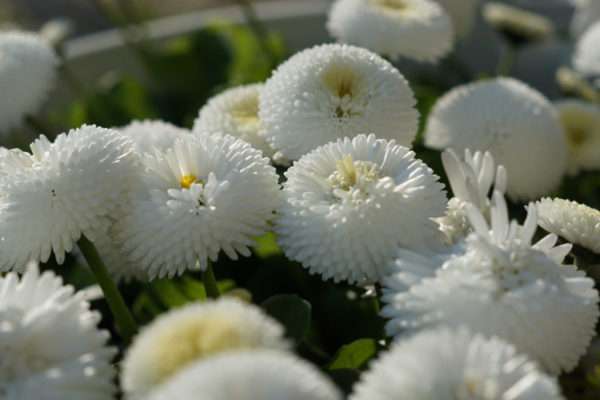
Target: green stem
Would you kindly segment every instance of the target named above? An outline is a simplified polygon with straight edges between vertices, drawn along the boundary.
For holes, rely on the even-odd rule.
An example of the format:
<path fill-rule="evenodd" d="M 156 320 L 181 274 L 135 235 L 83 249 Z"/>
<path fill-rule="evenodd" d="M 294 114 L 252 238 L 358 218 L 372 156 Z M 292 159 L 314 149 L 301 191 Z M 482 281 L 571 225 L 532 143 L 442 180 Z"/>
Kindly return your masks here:
<path fill-rule="evenodd" d="M 212 264 L 209 260 L 206 270 L 202 272 L 202 278 L 206 293 L 207 297 L 211 299 L 215 299 L 219 298 L 220 294 L 217 283 L 212 266 Z"/>
<path fill-rule="evenodd" d="M 84 236 L 82 236 L 77 244 L 103 291 L 104 295 L 113 315 L 121 335 L 125 342 L 129 343 L 133 337 L 137 333 L 138 327 L 116 285 L 112 279 L 106 267 L 93 243 Z"/>
<path fill-rule="evenodd" d="M 511 73 L 517 58 L 517 49 L 511 44 L 507 43 L 504 48 L 504 50 L 499 62 L 497 69 L 497 76 L 510 76 Z"/>
<path fill-rule="evenodd" d="M 258 17 L 256 12 L 252 4 L 251 0 L 237 0 L 237 1 L 241 8 L 248 25 L 257 37 L 263 52 L 270 61 L 274 68 L 276 61 L 269 45 L 268 38 L 268 31 L 264 25 Z"/>

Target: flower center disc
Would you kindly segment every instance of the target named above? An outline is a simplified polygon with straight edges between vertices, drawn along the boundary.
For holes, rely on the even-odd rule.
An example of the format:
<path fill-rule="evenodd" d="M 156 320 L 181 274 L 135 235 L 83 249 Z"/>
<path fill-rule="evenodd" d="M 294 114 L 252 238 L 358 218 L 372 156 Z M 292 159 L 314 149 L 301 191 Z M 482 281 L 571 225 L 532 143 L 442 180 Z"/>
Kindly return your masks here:
<path fill-rule="evenodd" d="M 398 13 L 402 13 L 408 10 L 409 6 L 405 0 L 371 0 L 372 4 L 377 7 L 384 10 L 385 12 Z"/>
<path fill-rule="evenodd" d="M 256 126 L 259 122 L 258 112 L 259 110 L 258 98 L 252 98 L 237 104 L 231 109 L 230 113 L 232 117 L 238 125 L 243 126 Z"/>
<path fill-rule="evenodd" d="M 189 174 L 181 177 L 180 181 L 180 185 L 182 188 L 189 189 L 193 184 L 197 182 L 197 177 L 191 174 Z"/>
<path fill-rule="evenodd" d="M 354 189 L 365 193 L 368 186 L 379 179 L 379 171 L 377 165 L 368 161 L 353 161 L 352 156 L 348 155 L 336 162 L 336 170 L 329 176 L 329 181 L 334 190 L 337 189 L 348 192 Z"/>

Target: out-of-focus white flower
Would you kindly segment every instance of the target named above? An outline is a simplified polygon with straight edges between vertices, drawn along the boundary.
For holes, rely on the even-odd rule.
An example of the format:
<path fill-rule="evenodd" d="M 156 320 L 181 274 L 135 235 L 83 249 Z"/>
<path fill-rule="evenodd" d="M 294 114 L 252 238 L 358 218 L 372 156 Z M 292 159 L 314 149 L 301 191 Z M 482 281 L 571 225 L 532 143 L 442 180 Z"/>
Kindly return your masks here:
<path fill-rule="evenodd" d="M 563 91 L 577 96 L 587 101 L 596 102 L 600 102 L 600 84 L 597 90 L 594 86 L 593 79 L 589 79 L 582 74 L 569 67 L 561 67 L 557 70 L 556 77 L 557 81 L 560 87 Z"/>
<path fill-rule="evenodd" d="M 397 140 L 399 144 L 409 146 L 416 134 L 418 125 L 418 113 L 415 108 L 415 98 L 406 80 L 389 62 L 367 50 L 347 45 L 330 44 L 315 47 L 298 53 L 278 68 L 267 82 L 260 96 L 259 116 L 264 126 L 266 140 L 287 159 L 296 160 L 317 147 L 344 137 L 353 137 L 359 134 L 372 132 L 381 138 Z"/>
<path fill-rule="evenodd" d="M 420 61 L 437 61 L 452 49 L 454 36 L 451 19 L 439 4 L 432 0 L 337 0 L 333 5 L 330 11 L 327 26 L 331 35 L 343 42 L 367 48 L 380 54 L 394 58 L 401 56 Z"/>
<path fill-rule="evenodd" d="M 564 100 L 554 103 L 558 110 L 565 133 L 569 150 L 569 173 L 574 174 L 581 170 L 600 169 L 600 106 L 590 103 L 578 100 Z"/>
<path fill-rule="evenodd" d="M 471 31 L 475 22 L 479 8 L 479 0 L 434 0 L 438 3 L 442 5 L 451 18 L 454 30 L 457 37 L 460 38 L 467 36 Z"/>
<path fill-rule="evenodd" d="M 506 168 L 508 180 L 507 192 L 510 197 L 517 199 L 532 199 L 547 194 L 558 186 L 567 168 L 568 149 L 565 136 L 556 110 L 551 103 L 538 92 L 521 82 L 510 78 L 500 78 L 461 86 L 452 90 L 441 98 L 434 107 L 428 121 L 425 138 L 427 146 L 438 149 L 452 148 L 462 152 L 468 148 L 474 150 L 489 151 L 493 156 L 495 161 Z"/>
<path fill-rule="evenodd" d="M 442 155 L 443 165 L 454 196 L 448 203 L 448 209 L 445 216 L 437 219 L 441 230 L 445 235 L 449 244 L 455 243 L 466 236 L 472 230 L 467 215 L 467 205 L 471 204 L 479 209 L 484 216 L 489 220 L 489 211 L 490 205 L 489 194 L 494 184 L 494 190 L 504 194 L 507 182 L 506 177 L 506 172 L 503 166 L 496 166 L 492 156 L 489 152 L 479 152 L 472 153 L 467 149 L 464 153 L 464 161 L 459 158 L 453 150 L 445 150 Z"/>
<path fill-rule="evenodd" d="M 145 153 L 153 153 L 156 151 L 164 152 L 173 146 L 177 138 L 189 134 L 188 130 L 176 126 L 170 123 L 159 120 L 134 120 L 129 124 L 118 129 L 120 133 L 129 138 L 133 143 L 135 152 L 141 155 Z"/>
<path fill-rule="evenodd" d="M 84 126 L 59 135 L 52 144 L 44 135 L 31 144 L 32 154 L 21 152 L 12 152 L 8 158 L 12 166 L 10 172 L 0 173 L 0 262 L 0 270 L 17 269 L 32 260 L 46 262 L 53 251 L 58 264 L 64 261 L 65 253 L 70 251 L 82 233 L 93 241 L 95 232 L 105 230 L 112 214 L 122 200 L 131 183 L 132 169 L 131 146 L 129 141 L 115 131 L 92 126 Z"/>
<path fill-rule="evenodd" d="M 572 201 L 557 198 L 553 199 L 545 198 L 536 203 L 539 216 L 538 224 L 547 231 L 560 236 L 575 244 L 582 246 L 596 253 L 600 254 L 600 211 L 582 204 Z"/>
<path fill-rule="evenodd" d="M 163 383 L 188 366 L 199 360 L 203 360 L 224 352 L 247 349 L 263 348 L 285 350 L 289 344 L 283 337 L 283 327 L 256 307 L 237 300 L 221 298 L 220 300 L 193 304 L 168 312 L 143 329 L 128 351 L 123 363 L 122 386 L 129 399 L 143 398 L 158 385 Z"/>
<path fill-rule="evenodd" d="M 92 311 L 82 292 L 75 293 L 72 287 L 63 285 L 62 280 L 50 272 L 39 274 L 36 266 L 31 266 L 20 279 L 14 272 L 0 278 L 0 398 L 7 400 L 37 399 L 113 400 L 115 389 L 113 384 L 114 372 L 111 361 L 116 352 L 107 346 L 108 333 L 97 329 L 100 314 Z"/>
<path fill-rule="evenodd" d="M 446 200 L 442 185 L 428 166 L 416 158 L 412 151 L 391 141 L 376 139 L 374 135 L 360 135 L 352 139 L 348 138 L 320 147 L 303 157 L 288 170 L 284 191 L 285 202 L 280 211 L 276 227 L 280 245 L 288 257 L 301 263 L 313 273 L 320 273 L 324 279 L 346 280 L 363 284 L 377 281 L 386 275 L 386 271 L 398 248 L 424 249 L 441 241 L 437 225 L 431 218 L 443 216 Z"/>
<path fill-rule="evenodd" d="M 0 91 L 3 99 L 0 103 L 0 132 L 6 132 L 18 125 L 27 114 L 34 113 L 41 106 L 54 82 L 58 60 L 56 55 L 51 46 L 38 35 L 31 33 L 13 31 L 15 32 L 0 32 Z"/>
<path fill-rule="evenodd" d="M 47 22 L 40 28 L 39 32 L 40 36 L 56 48 L 60 48 L 67 39 L 73 34 L 74 30 L 74 25 L 73 21 L 67 18 L 55 18 Z"/>
<path fill-rule="evenodd" d="M 530 204 L 527 220 L 521 226 L 515 221 L 509 222 L 508 211 L 503 197 L 495 192 L 491 216 L 491 230 L 482 214 L 473 206 L 469 207 L 469 218 L 474 230 L 458 250 L 446 257 L 423 255 L 401 251 L 395 265 L 398 271 L 385 281 L 383 315 L 390 319 L 386 327 L 389 335 L 398 335 L 404 331 L 413 331 L 440 325 L 452 327 L 466 326 L 474 332 L 500 337 L 537 361 L 548 371 L 554 374 L 574 368 L 595 334 L 595 325 L 598 318 L 598 293 L 594 288 L 594 281 L 573 265 L 564 265 L 563 260 L 573 247 L 569 244 L 554 247 L 558 236 L 550 234 L 532 246 L 531 242 L 537 227 L 537 208 Z"/>
<path fill-rule="evenodd" d="M 232 259 L 237 259 L 238 254 L 249 256 L 253 239 L 266 231 L 276 208 L 281 204 L 277 173 L 260 152 L 245 142 L 227 135 L 221 137 L 187 135 L 176 140 L 174 146 L 164 153 L 146 154 L 142 159 L 144 170 L 132 194 L 132 202 L 115 226 L 116 237 L 132 265 L 137 265 L 145 271 L 150 278 L 178 275 L 187 269 L 204 270 L 209 259 L 215 262 L 221 250 Z"/>
<path fill-rule="evenodd" d="M 210 99 L 206 105 L 199 112 L 199 117 L 194 121 L 193 133 L 198 134 L 222 135 L 227 134 L 243 140 L 249 143 L 254 147 L 262 151 L 265 156 L 273 157 L 274 151 L 264 138 L 262 124 L 259 117 L 259 96 L 264 84 L 252 84 L 229 89 Z"/>
<path fill-rule="evenodd" d="M 580 38 L 577 42 L 573 59 L 574 68 L 579 72 L 586 76 L 598 77 L 600 74 L 600 46 L 597 45 L 600 43 L 600 21 L 590 26 Z"/>
<path fill-rule="evenodd" d="M 519 44 L 523 42 L 539 41 L 550 37 L 554 32 L 554 26 L 551 20 L 538 14 L 531 12 L 499 2 L 487 2 L 483 8 L 483 16 L 492 27 L 504 34 L 514 43 Z"/>
<path fill-rule="evenodd" d="M 350 400 L 428 399 L 435 400 L 447 400 L 462 399 L 559 400 L 563 399 L 556 379 L 547 375 L 525 356 L 518 354 L 513 346 L 497 338 L 488 339 L 480 335 L 474 335 L 464 328 L 457 331 L 441 329 L 421 333 L 406 340 L 397 342 L 372 365 L 370 370 L 364 374 L 351 395 Z"/>
<path fill-rule="evenodd" d="M 224 354 L 203 362 L 199 362 L 191 366 L 160 387 L 150 396 L 148 400 L 196 400 L 200 392 L 203 400 L 340 400 L 342 396 L 338 389 L 312 365 L 290 354 L 275 351 L 257 350 Z"/>
<path fill-rule="evenodd" d="M 591 25 L 600 20 L 600 2 L 597 0 L 575 0 L 573 2 L 575 6 L 575 12 L 571 24 L 571 34 L 575 37 L 581 36 Z"/>

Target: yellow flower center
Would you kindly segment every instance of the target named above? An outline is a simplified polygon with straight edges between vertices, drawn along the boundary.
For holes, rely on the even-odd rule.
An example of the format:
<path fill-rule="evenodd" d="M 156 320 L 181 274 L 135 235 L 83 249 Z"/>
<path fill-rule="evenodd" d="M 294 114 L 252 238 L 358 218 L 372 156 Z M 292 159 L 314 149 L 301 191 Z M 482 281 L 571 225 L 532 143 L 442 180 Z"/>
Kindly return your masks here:
<path fill-rule="evenodd" d="M 405 12 L 410 8 L 408 3 L 404 0 L 370 0 L 373 5 L 381 9 L 386 12 L 400 14 Z"/>
<path fill-rule="evenodd" d="M 192 185 L 193 184 L 197 182 L 197 177 L 191 174 L 189 174 L 181 177 L 180 181 L 180 185 L 182 188 L 189 189 Z"/>
<path fill-rule="evenodd" d="M 325 69 L 321 75 L 321 80 L 323 84 L 333 96 L 335 104 L 335 114 L 337 118 L 348 117 L 361 114 L 354 101 L 359 96 L 362 78 L 354 69 L 346 65 L 334 64 Z"/>
<path fill-rule="evenodd" d="M 374 163 L 366 161 L 353 161 L 351 154 L 346 156 L 336 162 L 336 170 L 329 178 L 330 184 L 336 189 L 348 191 L 354 188 L 361 190 L 364 190 L 366 185 L 379 179 L 379 173 L 378 168 Z"/>
<path fill-rule="evenodd" d="M 577 127 L 571 127 L 566 130 L 568 131 L 567 132 L 568 140 L 573 146 L 578 147 L 582 145 L 586 142 L 588 135 L 588 134 L 585 129 L 584 129 Z"/>
<path fill-rule="evenodd" d="M 243 342 L 238 326 L 228 316 L 214 316 L 197 320 L 190 320 L 175 327 L 170 331 L 166 333 L 156 341 L 157 383 L 163 382 L 189 364 L 205 357 L 228 350 L 252 347 L 252 343 Z"/>
<path fill-rule="evenodd" d="M 252 126 L 257 126 L 259 123 L 259 118 L 258 114 L 259 110 L 259 103 L 257 95 L 256 97 L 250 97 L 241 101 L 236 104 L 231 108 L 230 113 L 236 124 L 249 127 Z"/>

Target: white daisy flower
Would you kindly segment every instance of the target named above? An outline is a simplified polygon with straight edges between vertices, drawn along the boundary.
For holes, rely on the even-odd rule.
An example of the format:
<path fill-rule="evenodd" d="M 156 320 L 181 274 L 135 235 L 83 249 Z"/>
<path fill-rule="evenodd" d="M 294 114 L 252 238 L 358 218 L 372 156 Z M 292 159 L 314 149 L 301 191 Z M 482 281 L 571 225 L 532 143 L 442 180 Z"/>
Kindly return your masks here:
<path fill-rule="evenodd" d="M 470 204 L 476 207 L 489 219 L 490 200 L 488 196 L 494 184 L 494 190 L 504 194 L 507 182 L 505 170 L 503 166 L 496 167 L 494 160 L 489 152 L 479 152 L 472 153 L 468 148 L 464 153 L 464 161 L 459 158 L 453 150 L 447 150 L 442 153 L 442 161 L 454 196 L 448 203 L 448 209 L 444 217 L 437 219 L 441 230 L 445 235 L 449 244 L 455 243 L 466 236 L 472 230 L 467 215 L 467 205 Z"/>
<path fill-rule="evenodd" d="M 594 281 L 573 265 L 564 265 L 563 260 L 573 247 L 568 244 L 555 247 L 557 235 L 548 235 L 534 245 L 530 244 L 537 228 L 536 206 L 529 206 L 527 219 L 522 227 L 514 221 L 509 222 L 507 207 L 502 196 L 495 192 L 494 199 L 495 203 L 491 210 L 491 229 L 480 212 L 474 207 L 469 207 L 469 217 L 474 231 L 454 254 L 434 257 L 401 251 L 395 265 L 398 271 L 385 281 L 383 315 L 390 319 L 386 327 L 388 334 L 394 335 L 440 325 L 452 327 L 466 326 L 474 332 L 497 336 L 515 345 L 519 352 L 527 354 L 536 360 L 548 371 L 554 374 L 574 368 L 595 334 L 595 325 L 598 318 L 598 293 L 594 288 Z"/>
<path fill-rule="evenodd" d="M 204 400 L 341 400 L 342 396 L 336 387 L 314 366 L 290 354 L 270 350 L 258 350 L 227 353 L 203 362 L 199 362 L 191 366 L 160 387 L 150 396 L 148 400 L 196 400 L 199 392 Z"/>
<path fill-rule="evenodd" d="M 389 62 L 367 50 L 347 45 L 330 44 L 319 46 L 300 52 L 281 65 L 267 82 L 260 96 L 259 114 L 265 129 L 265 136 L 270 145 L 288 159 L 295 160 L 317 147 L 344 137 L 353 137 L 361 133 L 374 132 L 381 138 L 397 140 L 399 144 L 409 146 L 416 135 L 419 115 L 415 108 L 415 98 L 406 80 Z"/>
<path fill-rule="evenodd" d="M 35 399 L 113 400 L 115 388 L 113 384 L 114 371 L 110 363 L 116 352 L 107 346 L 108 333 L 97 329 L 100 314 L 92 311 L 82 292 L 75 293 L 72 287 L 63 285 L 61 279 L 49 272 L 40 275 L 36 267 L 32 267 L 20 279 L 14 272 L 0 277 L 0 398 L 7 400 Z"/>
<path fill-rule="evenodd" d="M 58 264 L 64 261 L 65 253 L 70 251 L 82 234 L 93 240 L 95 232 L 105 229 L 113 212 L 121 201 L 131 182 L 132 166 L 130 142 L 115 131 L 92 126 L 85 126 L 60 135 L 51 143 L 43 135 L 31 144 L 32 154 L 17 151 L 11 156 L 13 168 L 11 173 L 0 174 L 0 263 L 0 270 L 17 269 L 32 260 L 46 262 L 53 251 Z"/>
<path fill-rule="evenodd" d="M 600 169 L 600 130 L 600 106 L 590 103 L 578 100 L 564 100 L 554 103 L 557 109 L 566 134 L 569 151 L 569 173 L 574 174 L 581 170 Z"/>
<path fill-rule="evenodd" d="M 195 121 L 192 131 L 196 134 L 215 134 L 219 135 L 227 134 L 243 140 L 260 150 L 268 157 L 273 157 L 274 151 L 264 138 L 263 130 L 259 115 L 259 96 L 263 88 L 263 84 L 251 84 L 228 89 L 212 98 L 208 102 L 199 112 L 199 116 Z"/>
<path fill-rule="evenodd" d="M 471 31 L 475 23 L 479 6 L 480 0 L 434 0 L 438 3 L 442 5 L 450 17 L 457 37 L 460 38 L 466 37 Z"/>
<path fill-rule="evenodd" d="M 483 8 L 483 16 L 492 27 L 506 35 L 506 37 L 516 44 L 520 44 L 523 42 L 540 41 L 549 37 L 554 33 L 554 26 L 551 20 L 541 15 L 502 3 L 498 2 L 487 2 Z"/>
<path fill-rule="evenodd" d="M 56 54 L 49 44 L 36 34 L 23 32 L 0 32 L 0 86 L 3 100 L 0 104 L 0 132 L 5 132 L 19 125 L 26 115 L 36 112 L 46 98 L 55 78 L 58 61 Z"/>
<path fill-rule="evenodd" d="M 199 360 L 207 359 L 223 352 L 246 349 L 264 348 L 286 350 L 289 344 L 283 337 L 284 332 L 283 327 L 256 307 L 231 298 L 222 298 L 218 300 L 192 304 L 172 311 L 159 317 L 153 322 L 142 330 L 129 349 L 123 362 L 122 371 L 122 387 L 129 398 L 143 398 L 152 390 L 188 366 Z"/>
<path fill-rule="evenodd" d="M 570 242 L 584 247 L 596 253 L 600 254 L 600 211 L 582 204 L 572 201 L 557 198 L 553 199 L 545 198 L 536 203 L 537 210 L 539 215 L 538 224 L 547 231 L 563 237 Z"/>
<path fill-rule="evenodd" d="M 580 37 L 591 25 L 600 20 L 600 2 L 596 0 L 575 0 L 573 2 L 575 6 L 575 12 L 571 24 L 571 34 L 575 37 Z"/>
<path fill-rule="evenodd" d="M 425 140 L 428 146 L 436 149 L 453 148 L 461 152 L 468 148 L 474 150 L 489 151 L 499 165 L 503 165 L 508 173 L 507 192 L 510 197 L 516 199 L 533 199 L 548 193 L 559 185 L 567 167 L 568 149 L 558 114 L 553 105 L 538 92 L 521 82 L 510 78 L 499 78 L 466 85 L 453 89 L 439 100 L 431 112 L 426 129 Z"/>
<path fill-rule="evenodd" d="M 115 227 L 116 235 L 130 261 L 144 270 L 151 278 L 178 275 L 188 269 L 205 270 L 209 259 L 215 262 L 221 249 L 232 259 L 237 259 L 238 254 L 249 256 L 253 239 L 268 230 L 268 224 L 279 204 L 280 197 L 277 173 L 265 157 L 258 151 L 242 140 L 229 136 L 219 137 L 187 135 L 176 140 L 173 148 L 164 153 L 146 154 L 142 160 L 145 169 L 132 193 L 132 203 Z"/>
<path fill-rule="evenodd" d="M 329 13 L 327 27 L 332 36 L 343 42 L 367 48 L 380 54 L 394 58 L 402 56 L 419 61 L 436 62 L 452 50 L 454 36 L 451 19 L 442 6 L 432 0 L 336 0 Z"/>
<path fill-rule="evenodd" d="M 133 143 L 135 152 L 139 154 L 150 153 L 154 153 L 155 150 L 164 151 L 172 147 L 176 139 L 182 136 L 189 134 L 188 130 L 176 126 L 170 123 L 159 120 L 134 120 L 129 124 L 118 129 L 120 133 L 129 138 Z"/>
<path fill-rule="evenodd" d="M 589 27 L 579 39 L 576 44 L 573 60 L 573 64 L 576 70 L 586 76 L 591 76 L 596 77 L 600 76 L 600 46 L 597 45 L 600 41 L 600 20 Z"/>
<path fill-rule="evenodd" d="M 348 138 L 320 147 L 302 158 L 285 173 L 288 179 L 284 186 L 285 203 L 281 208 L 276 226 L 279 242 L 287 257 L 300 262 L 313 273 L 320 273 L 324 279 L 346 280 L 352 283 L 372 283 L 385 276 L 388 265 L 395 255 L 398 248 L 423 249 L 441 242 L 441 236 L 432 218 L 443 216 L 445 210 L 446 200 L 442 185 L 427 165 L 415 158 L 414 152 L 391 141 L 376 139 L 374 135 L 359 135 L 352 140 Z"/>
<path fill-rule="evenodd" d="M 370 370 L 364 374 L 351 395 L 349 400 L 387 400 L 404 398 L 409 399 L 449 400 L 460 399 L 518 400 L 563 400 L 558 383 L 556 379 L 547 375 L 525 356 L 519 354 L 513 346 L 497 338 L 488 339 L 480 335 L 474 335 L 464 328 L 456 331 L 441 329 L 422 333 L 406 340 L 397 342 L 372 365 Z"/>

